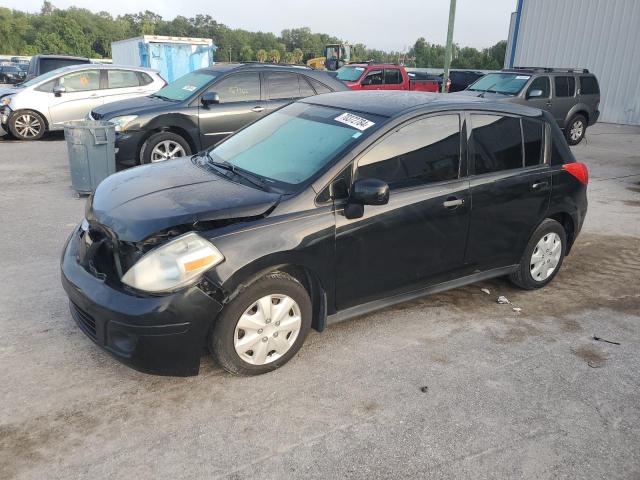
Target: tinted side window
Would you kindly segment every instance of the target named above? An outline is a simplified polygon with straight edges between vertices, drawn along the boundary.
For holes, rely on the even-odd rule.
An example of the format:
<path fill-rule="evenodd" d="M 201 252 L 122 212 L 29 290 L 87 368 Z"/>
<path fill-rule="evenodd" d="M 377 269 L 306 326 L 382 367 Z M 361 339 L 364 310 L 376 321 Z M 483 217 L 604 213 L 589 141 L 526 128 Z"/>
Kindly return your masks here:
<path fill-rule="evenodd" d="M 127 88 L 136 87 L 140 85 L 139 79 L 137 73 L 133 71 L 119 70 L 107 70 L 108 88 Z"/>
<path fill-rule="evenodd" d="M 58 79 L 58 84 L 65 87 L 67 92 L 74 92 L 96 90 L 100 88 L 99 84 L 100 72 L 97 70 L 82 70 L 84 71 L 75 72 L 64 75 Z"/>
<path fill-rule="evenodd" d="M 297 75 L 288 73 L 272 73 L 268 75 L 269 95 L 269 99 L 285 99 L 300 98 L 300 90 Z"/>
<path fill-rule="evenodd" d="M 538 121 L 522 118 L 522 128 L 524 144 L 525 160 L 525 166 L 534 166 L 542 163 L 543 153 L 543 138 L 544 124 Z"/>
<path fill-rule="evenodd" d="M 481 174 L 519 168 L 523 167 L 522 150 L 522 143 L 520 122 L 518 118 L 494 115 L 472 114 L 473 138 L 475 169 L 475 174 Z"/>
<path fill-rule="evenodd" d="M 302 97 L 306 97 L 315 95 L 315 91 L 313 89 L 307 81 L 304 76 L 298 76 L 300 92 L 300 96 Z"/>
<path fill-rule="evenodd" d="M 402 82 L 402 78 L 399 69 L 385 69 L 384 72 L 384 83 L 387 84 L 401 84 Z"/>
<path fill-rule="evenodd" d="M 554 78 L 555 93 L 556 97 L 573 97 L 575 92 L 575 78 L 567 76 L 558 76 Z"/>
<path fill-rule="evenodd" d="M 580 76 L 580 93 L 583 95 L 596 94 L 600 94 L 598 82 L 595 77 L 591 76 Z"/>
<path fill-rule="evenodd" d="M 357 172 L 359 178 L 376 178 L 387 182 L 391 189 L 395 189 L 458 178 L 460 159 L 460 123 L 458 114 L 431 117 L 416 121 L 394 132 L 375 146 L 360 159 Z"/>
<path fill-rule="evenodd" d="M 258 73 L 245 73 L 241 74 L 236 74 L 223 79 L 215 84 L 211 90 L 217 92 L 220 98 L 220 102 L 223 103 L 260 100 L 260 81 Z"/>
<path fill-rule="evenodd" d="M 544 76 L 545 77 L 539 77 L 533 80 L 527 91 L 527 98 L 532 90 L 541 90 L 543 94 L 539 97 L 534 98 L 549 98 L 550 94 L 550 82 L 548 77 Z"/>
<path fill-rule="evenodd" d="M 315 90 L 317 94 L 328 93 L 333 91 L 328 87 L 322 83 L 314 79 L 310 78 L 308 78 L 308 79 Z"/>
<path fill-rule="evenodd" d="M 373 70 L 368 73 L 361 83 L 364 85 L 379 85 L 383 84 L 383 70 Z"/>

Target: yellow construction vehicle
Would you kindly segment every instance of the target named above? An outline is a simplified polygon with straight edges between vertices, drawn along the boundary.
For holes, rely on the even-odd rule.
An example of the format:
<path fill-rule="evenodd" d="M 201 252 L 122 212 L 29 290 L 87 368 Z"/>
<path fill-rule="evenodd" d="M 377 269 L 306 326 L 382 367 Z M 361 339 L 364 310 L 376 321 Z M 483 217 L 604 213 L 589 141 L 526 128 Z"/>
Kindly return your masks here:
<path fill-rule="evenodd" d="M 316 69 L 323 69 L 335 71 L 336 70 L 351 60 L 351 46 L 346 44 L 329 44 L 324 47 L 324 56 L 313 58 L 307 61 L 307 66 Z"/>

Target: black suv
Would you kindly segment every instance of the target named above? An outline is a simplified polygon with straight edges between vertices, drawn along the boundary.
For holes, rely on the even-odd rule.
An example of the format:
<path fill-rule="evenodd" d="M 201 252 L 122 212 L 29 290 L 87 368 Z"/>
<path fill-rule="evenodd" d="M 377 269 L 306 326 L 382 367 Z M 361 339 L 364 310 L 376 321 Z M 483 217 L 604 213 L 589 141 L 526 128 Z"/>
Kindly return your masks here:
<path fill-rule="evenodd" d="M 150 163 L 188 155 L 214 144 L 240 128 L 297 99 L 327 92 L 349 90 L 346 86 L 326 73 L 301 66 L 250 63 L 246 64 L 219 64 L 187 74 L 150 96 L 125 100 L 98 107 L 91 112 L 90 117 L 96 120 L 106 120 L 116 123 L 117 161 L 124 164 Z"/>
<path fill-rule="evenodd" d="M 62 282 L 71 302 L 71 312 L 82 331 L 126 364 L 147 372 L 182 375 L 197 374 L 202 350 L 206 345 L 223 368 L 238 374 L 258 374 L 280 367 L 297 353 L 311 327 L 321 332 L 326 325 L 423 295 L 498 276 L 506 276 L 525 290 L 543 287 L 554 278 L 582 227 L 587 207 L 587 168 L 575 161 L 559 128 L 548 113 L 518 105 L 460 96 L 396 91 L 334 92 L 292 103 L 245 128 L 201 154 L 122 171 L 105 179 L 88 201 L 85 220 L 72 232 L 62 255 Z"/>

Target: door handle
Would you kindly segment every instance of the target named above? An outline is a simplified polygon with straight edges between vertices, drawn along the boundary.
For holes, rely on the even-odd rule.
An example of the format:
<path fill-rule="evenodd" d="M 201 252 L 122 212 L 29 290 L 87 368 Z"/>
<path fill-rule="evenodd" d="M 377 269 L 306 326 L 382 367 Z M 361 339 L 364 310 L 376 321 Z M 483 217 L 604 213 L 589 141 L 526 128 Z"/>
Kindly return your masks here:
<path fill-rule="evenodd" d="M 550 184 L 546 181 L 540 181 L 532 184 L 531 187 L 534 190 L 538 190 L 544 188 L 545 188 Z"/>
<path fill-rule="evenodd" d="M 258 113 L 264 111 L 264 107 L 260 106 L 256 106 L 251 109 L 253 112 L 257 112 Z"/>
<path fill-rule="evenodd" d="M 552 102 L 549 101 L 544 105 L 548 106 L 552 106 Z"/>
<path fill-rule="evenodd" d="M 454 197 L 451 197 L 442 203 L 445 208 L 451 209 L 454 209 L 464 204 L 464 199 L 458 199 Z"/>

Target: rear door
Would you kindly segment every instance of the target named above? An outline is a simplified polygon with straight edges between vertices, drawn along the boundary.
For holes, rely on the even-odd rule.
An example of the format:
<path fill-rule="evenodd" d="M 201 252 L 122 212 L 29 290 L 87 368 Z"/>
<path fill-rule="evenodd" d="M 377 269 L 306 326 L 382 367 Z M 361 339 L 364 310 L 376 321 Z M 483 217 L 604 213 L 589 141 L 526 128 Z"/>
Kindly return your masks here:
<path fill-rule="evenodd" d="M 472 205 L 466 259 L 467 265 L 473 269 L 487 270 L 517 264 L 533 230 L 544 217 L 547 210 L 551 188 L 551 179 L 549 167 L 545 161 L 545 122 L 527 118 L 498 114 L 471 113 L 468 117 L 472 128 L 469 150 L 473 174 L 470 178 L 471 199 Z"/>
<path fill-rule="evenodd" d="M 554 96 L 551 112 L 560 127 L 564 128 L 568 113 L 575 104 L 576 106 L 576 86 L 575 77 L 571 75 L 564 76 L 562 75 L 558 75 L 553 78 L 553 86 Z"/>
<path fill-rule="evenodd" d="M 214 144 L 244 126 L 262 117 L 266 112 L 265 103 L 261 97 L 261 86 L 259 72 L 243 72 L 224 77 L 210 86 L 206 91 L 218 93 L 221 103 L 205 107 L 197 99 L 200 130 L 200 140 L 203 149 Z"/>
<path fill-rule="evenodd" d="M 596 77 L 593 75 L 585 75 L 579 77 L 579 101 L 589 106 L 590 110 L 590 115 L 593 115 L 598 110 L 600 99 L 600 92 L 598 83 Z"/>
<path fill-rule="evenodd" d="M 336 306 L 339 310 L 384 297 L 454 278 L 462 267 L 467 237 L 469 206 L 468 181 L 465 177 L 466 157 L 464 137 L 458 112 L 426 117 L 411 121 L 393 130 L 356 160 L 356 178 L 374 178 L 387 182 L 390 188 L 389 204 L 380 206 L 365 206 L 363 218 L 347 219 L 342 211 L 336 211 L 336 262 L 341 273 L 336 278 Z"/>
<path fill-rule="evenodd" d="M 101 88 L 100 79 L 100 70 L 96 69 L 89 69 L 68 73 L 62 76 L 57 79 L 57 85 L 66 89 L 64 93 L 57 95 L 53 93 L 49 93 L 49 111 L 52 122 L 58 129 L 61 124 L 68 121 L 84 119 L 91 110 L 103 104 L 103 98 L 104 92 Z"/>
<path fill-rule="evenodd" d="M 103 74 L 106 78 L 104 80 L 106 84 L 106 89 L 104 92 L 104 103 L 110 103 L 116 101 L 143 95 L 145 94 L 145 88 L 140 83 L 140 78 L 137 72 L 129 70 L 119 69 L 103 70 Z"/>

